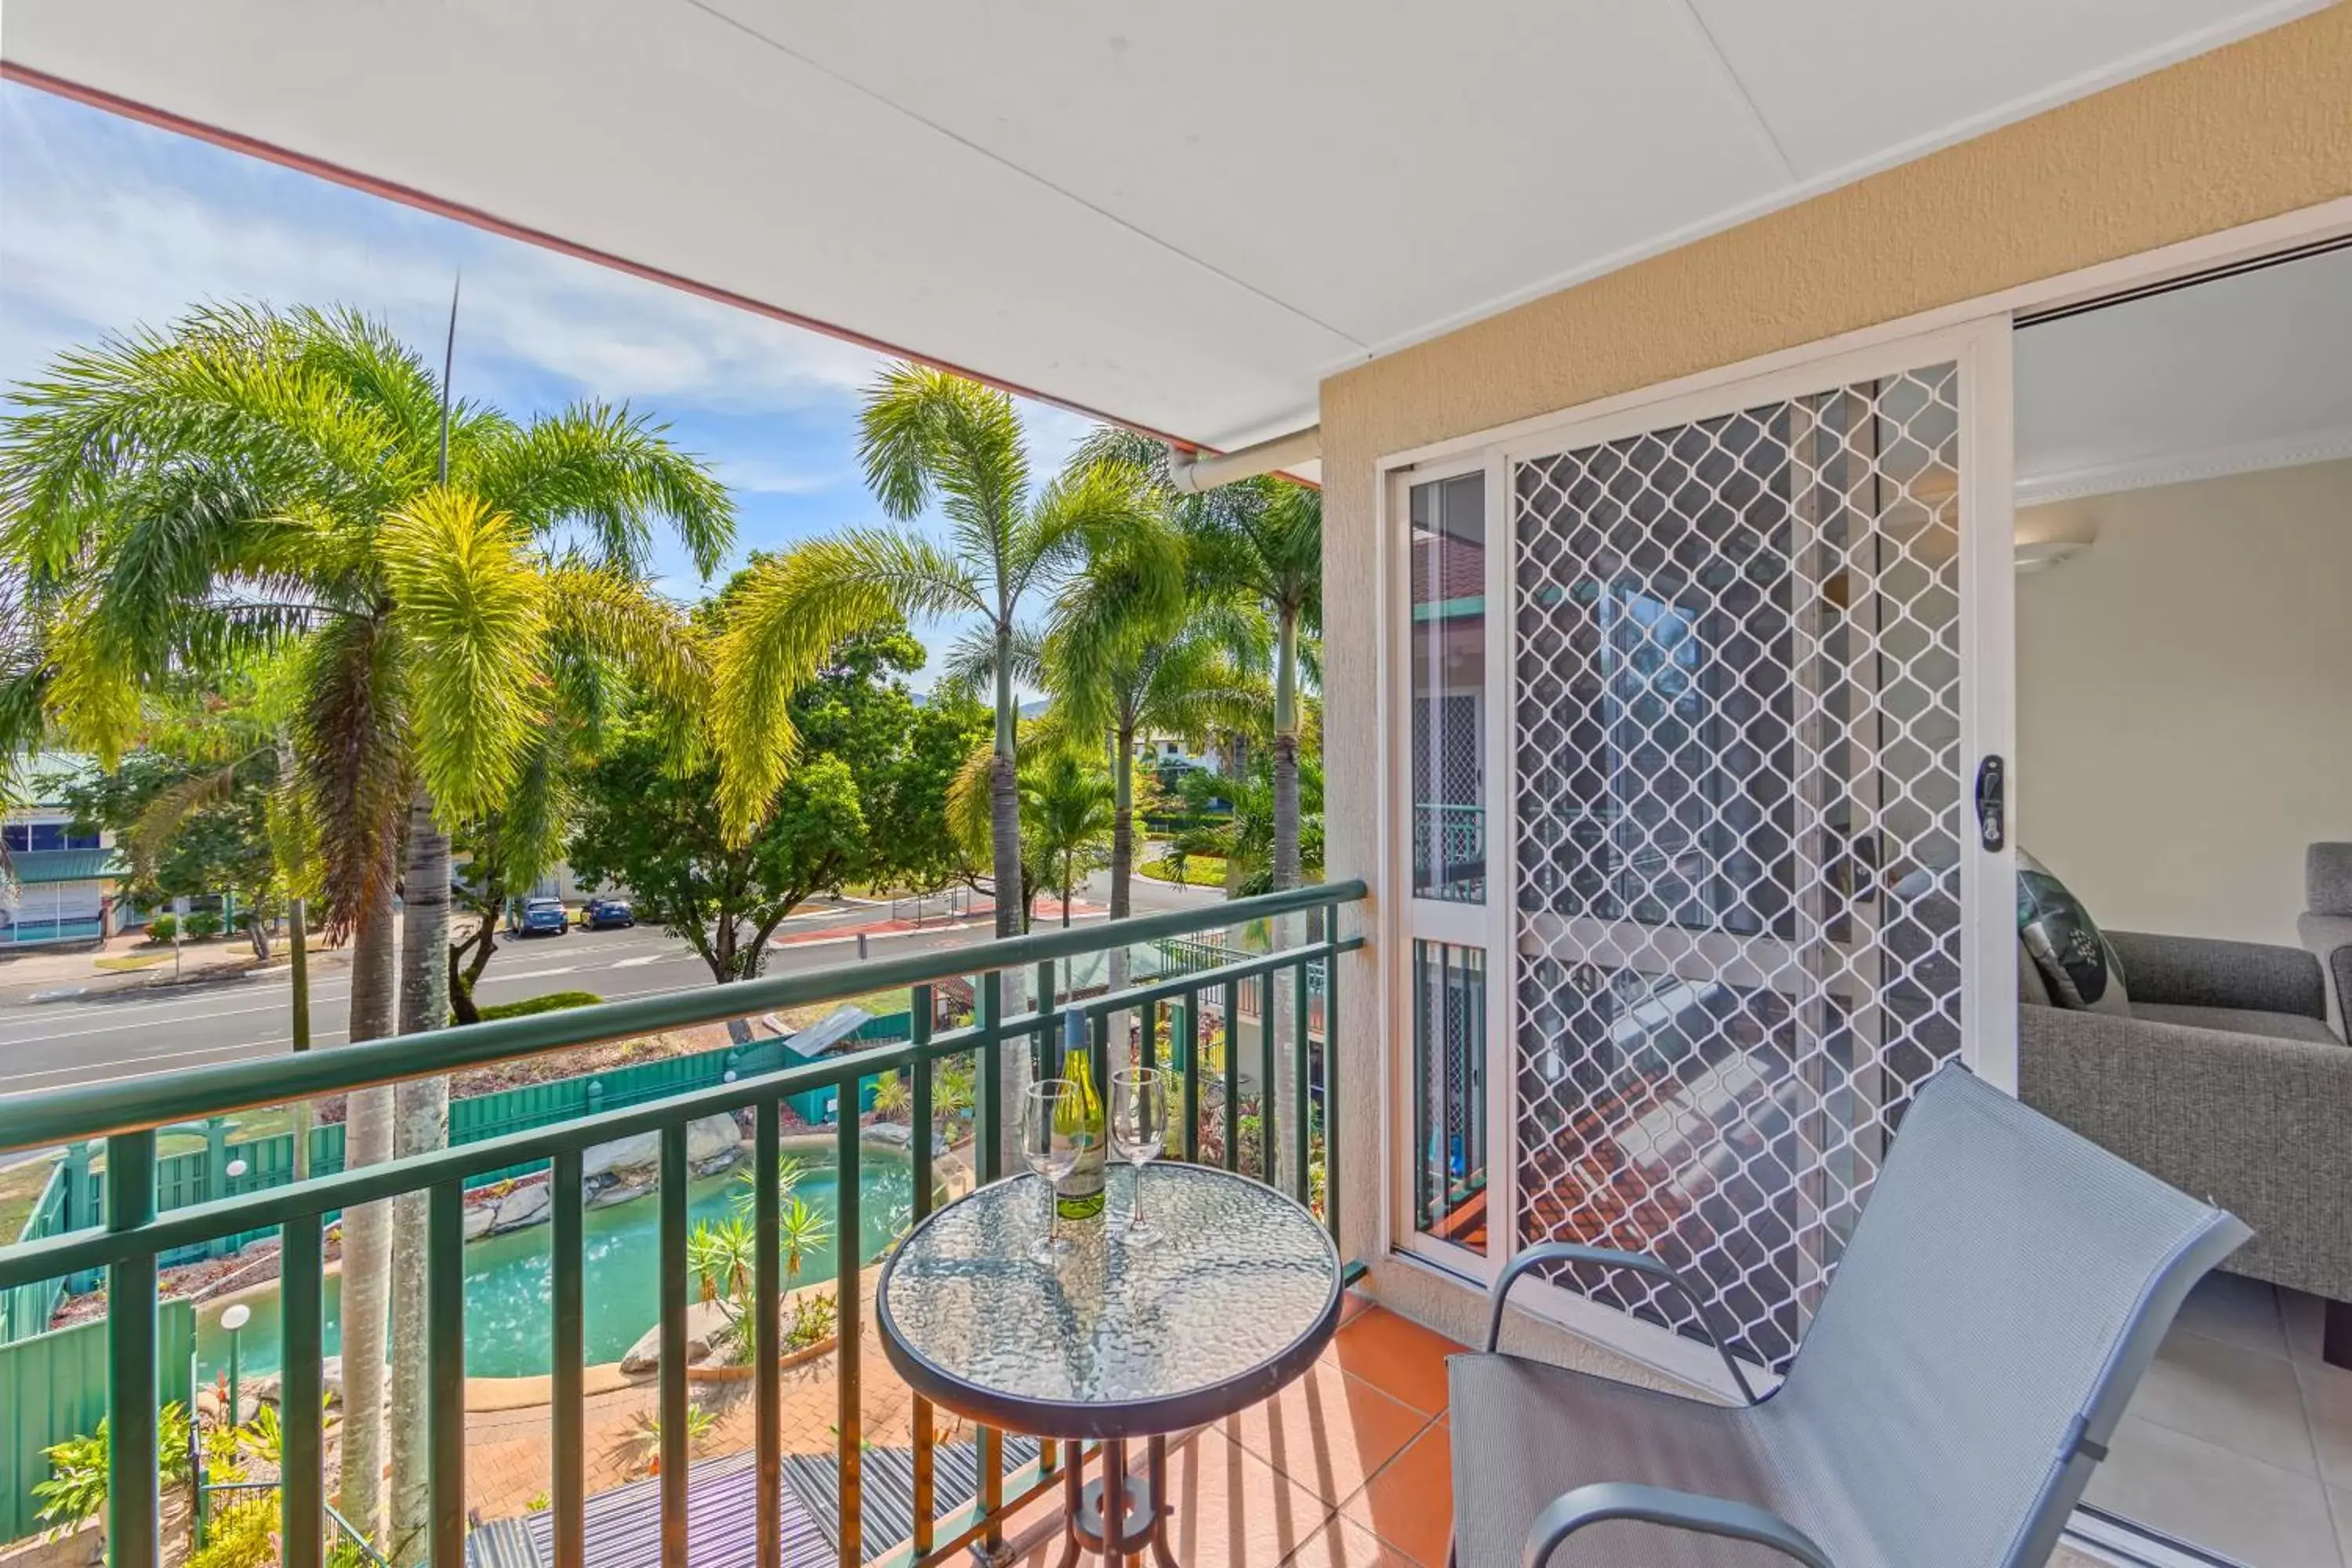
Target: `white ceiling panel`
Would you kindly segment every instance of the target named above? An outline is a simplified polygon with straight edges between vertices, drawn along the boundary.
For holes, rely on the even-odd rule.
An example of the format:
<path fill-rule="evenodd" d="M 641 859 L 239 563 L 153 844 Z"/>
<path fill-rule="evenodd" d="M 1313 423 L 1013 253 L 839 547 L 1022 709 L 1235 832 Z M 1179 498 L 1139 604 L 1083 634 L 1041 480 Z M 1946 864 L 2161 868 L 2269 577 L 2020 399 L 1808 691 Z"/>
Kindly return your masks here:
<path fill-rule="evenodd" d="M 1336 369 L 1801 195 L 1831 180 L 2310 7 L 2307 0 L 1475 0 L 1440 8 L 1412 0 L 1192 0 L 1181 6 L 1132 0 L 508 0 L 474 4 L 328 0 L 9 0 L 0 60 L 169 120 L 234 135 L 1151 428 L 1225 447 L 1313 420 L 1318 380 Z"/>
<path fill-rule="evenodd" d="M 2208 0 L 1689 0 L 1708 33 L 1801 178 L 1810 180 L 1882 165 L 1905 149 L 1925 150 L 2083 94 L 2313 9 L 2312 0 L 2273 0 L 2268 4 L 2216 5 Z"/>

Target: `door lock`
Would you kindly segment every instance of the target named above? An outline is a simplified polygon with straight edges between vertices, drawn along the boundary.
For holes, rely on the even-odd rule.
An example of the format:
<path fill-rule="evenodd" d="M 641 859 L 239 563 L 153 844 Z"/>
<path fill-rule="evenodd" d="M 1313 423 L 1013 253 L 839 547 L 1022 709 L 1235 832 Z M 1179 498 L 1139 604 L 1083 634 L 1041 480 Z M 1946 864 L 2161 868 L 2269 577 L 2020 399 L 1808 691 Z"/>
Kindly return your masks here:
<path fill-rule="evenodd" d="M 2007 837 L 2005 798 L 2005 764 L 2000 755 L 1989 753 L 1980 760 L 1975 780 L 1975 804 L 1981 847 L 1987 853 L 1998 853 L 2006 847 Z"/>

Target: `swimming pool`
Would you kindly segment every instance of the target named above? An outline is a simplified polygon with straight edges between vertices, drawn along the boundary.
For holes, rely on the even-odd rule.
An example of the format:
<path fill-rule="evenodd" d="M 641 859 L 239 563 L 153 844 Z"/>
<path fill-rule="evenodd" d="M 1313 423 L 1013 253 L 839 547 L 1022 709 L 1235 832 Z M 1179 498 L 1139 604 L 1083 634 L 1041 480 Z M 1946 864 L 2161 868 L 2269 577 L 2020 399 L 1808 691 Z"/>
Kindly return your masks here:
<path fill-rule="evenodd" d="M 544 1224 L 470 1243 L 465 1247 L 465 1369 L 470 1377 L 541 1376 L 551 1371 L 551 1226 Z M 589 1365 L 618 1361 L 657 1319 L 658 1198 L 650 1195 L 583 1215 L 585 1359 Z M 904 1153 L 866 1148 L 859 1160 L 861 1257 L 870 1260 L 887 1247 L 911 1217 L 912 1168 Z M 828 1240 L 807 1253 L 794 1285 L 830 1281 L 835 1274 L 838 1170 L 832 1164 L 808 1164 L 793 1192 L 827 1219 Z M 278 1371 L 281 1349 L 279 1300 L 276 1289 L 242 1299 L 252 1310 L 239 1346 L 242 1374 L 251 1377 Z M 207 1384 L 226 1369 L 229 1335 L 218 1325 L 226 1300 L 200 1310 L 197 1336 L 198 1377 Z M 695 1181 L 689 1188 L 689 1222 L 726 1217 L 743 1185 L 730 1173 Z M 340 1274 L 325 1279 L 323 1295 L 325 1352 L 340 1354 Z"/>

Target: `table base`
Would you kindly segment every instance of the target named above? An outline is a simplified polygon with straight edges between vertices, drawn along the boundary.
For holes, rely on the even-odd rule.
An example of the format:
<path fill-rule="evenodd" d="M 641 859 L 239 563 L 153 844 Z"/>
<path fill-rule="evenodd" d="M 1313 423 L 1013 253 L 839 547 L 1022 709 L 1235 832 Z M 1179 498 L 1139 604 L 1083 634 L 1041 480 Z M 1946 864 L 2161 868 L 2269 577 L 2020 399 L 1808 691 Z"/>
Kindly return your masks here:
<path fill-rule="evenodd" d="M 1155 1568 L 1178 1568 L 1167 1539 L 1167 1521 L 1172 1510 L 1165 1502 L 1167 1439 L 1156 1435 L 1147 1440 L 1147 1467 L 1143 1476 L 1128 1473 L 1124 1441 L 1106 1440 L 1098 1449 L 1105 1473 L 1093 1482 L 1085 1480 L 1083 1446 L 1072 1442 L 1066 1449 L 1065 1546 L 1056 1568 L 1076 1568 L 1084 1553 L 1099 1553 L 1107 1564 L 1123 1564 L 1129 1556 L 1150 1550 Z M 1117 1520 L 1107 1522 L 1106 1499 L 1118 1500 Z"/>

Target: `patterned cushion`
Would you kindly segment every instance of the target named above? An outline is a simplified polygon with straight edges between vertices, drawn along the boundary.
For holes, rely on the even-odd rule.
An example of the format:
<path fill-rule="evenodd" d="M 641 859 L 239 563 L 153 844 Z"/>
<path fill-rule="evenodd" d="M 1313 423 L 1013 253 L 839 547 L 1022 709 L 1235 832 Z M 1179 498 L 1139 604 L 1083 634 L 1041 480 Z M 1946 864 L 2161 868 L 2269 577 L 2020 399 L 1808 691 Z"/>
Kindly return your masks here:
<path fill-rule="evenodd" d="M 2021 850 L 2018 853 L 2018 923 L 2021 939 L 2056 1006 L 2128 1016 L 2130 1011 L 2122 968 L 2112 948 L 2079 900 L 2034 858 Z"/>

